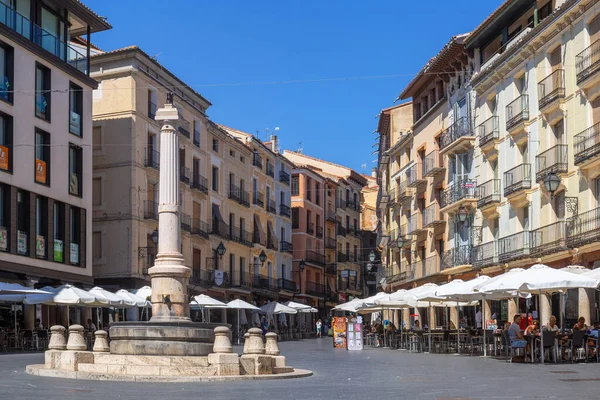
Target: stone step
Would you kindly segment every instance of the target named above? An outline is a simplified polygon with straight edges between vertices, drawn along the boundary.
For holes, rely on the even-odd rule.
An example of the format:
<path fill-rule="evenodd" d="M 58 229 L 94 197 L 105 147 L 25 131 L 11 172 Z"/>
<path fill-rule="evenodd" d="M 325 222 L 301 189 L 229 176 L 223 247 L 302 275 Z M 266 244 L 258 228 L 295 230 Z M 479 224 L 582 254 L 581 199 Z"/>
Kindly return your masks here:
<path fill-rule="evenodd" d="M 217 366 L 175 366 L 153 365 L 136 365 L 104 364 L 79 364 L 78 371 L 83 372 L 112 375 L 124 375 L 147 376 L 217 376 Z"/>
<path fill-rule="evenodd" d="M 294 372 L 294 368 L 290 367 L 273 367 L 272 370 L 273 374 L 277 374 L 290 373 Z"/>
<path fill-rule="evenodd" d="M 127 355 L 115 355 L 108 353 L 94 353 L 94 363 L 102 365 L 120 365 L 143 366 L 160 366 L 183 367 L 209 367 L 208 357 L 182 356 L 149 356 Z"/>

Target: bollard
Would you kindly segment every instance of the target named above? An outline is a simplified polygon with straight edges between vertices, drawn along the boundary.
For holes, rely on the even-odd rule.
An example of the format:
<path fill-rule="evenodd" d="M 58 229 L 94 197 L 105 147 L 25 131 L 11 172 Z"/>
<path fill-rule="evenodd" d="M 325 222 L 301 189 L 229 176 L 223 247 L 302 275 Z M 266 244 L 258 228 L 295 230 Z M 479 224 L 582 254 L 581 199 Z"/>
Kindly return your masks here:
<path fill-rule="evenodd" d="M 94 352 L 109 352 L 110 348 L 108 343 L 107 338 L 108 335 L 106 331 L 102 330 L 96 330 L 98 331 L 94 332 L 95 338 L 93 349 Z"/>
<path fill-rule="evenodd" d="M 55 325 L 50 328 L 51 334 L 49 343 L 48 348 L 50 350 L 66 350 L 66 342 L 65 333 L 66 329 L 60 325 Z"/>
<path fill-rule="evenodd" d="M 244 354 L 265 354 L 265 349 L 262 337 L 262 330 L 258 328 L 251 328 L 248 332 L 245 342 L 244 349 Z"/>
<path fill-rule="evenodd" d="M 265 354 L 274 356 L 278 356 L 280 353 L 278 346 L 277 338 L 277 334 L 273 332 L 270 332 L 265 335 L 266 339 L 265 352 Z"/>
<path fill-rule="evenodd" d="M 83 351 L 87 350 L 87 346 L 83 335 L 84 327 L 80 325 L 70 325 L 69 328 L 69 335 L 67 343 L 67 350 L 74 350 Z"/>
<path fill-rule="evenodd" d="M 215 336 L 213 348 L 213 353 L 232 353 L 232 345 L 229 336 L 230 329 L 225 326 L 219 326 L 214 329 L 214 336 Z"/>

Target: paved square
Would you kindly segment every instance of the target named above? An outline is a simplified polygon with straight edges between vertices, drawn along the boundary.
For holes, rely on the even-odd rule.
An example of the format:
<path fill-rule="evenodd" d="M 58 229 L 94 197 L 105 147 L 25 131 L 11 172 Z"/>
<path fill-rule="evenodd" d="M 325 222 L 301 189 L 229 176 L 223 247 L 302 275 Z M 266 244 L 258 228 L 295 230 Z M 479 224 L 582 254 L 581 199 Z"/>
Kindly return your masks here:
<path fill-rule="evenodd" d="M 575 364 L 547 365 L 509 364 L 501 360 L 467 356 L 411 354 L 404 351 L 368 348 L 362 351 L 352 352 L 332 348 L 331 338 L 279 343 L 282 353 L 287 357 L 289 365 L 314 371 L 314 377 L 291 380 L 191 384 L 127 383 L 40 378 L 24 374 L 25 365 L 43 363 L 43 354 L 0 354 L 0 399 L 141 399 L 145 400 L 170 398 L 185 399 L 313 399 L 317 398 L 330 399 L 434 399 L 438 400 L 467 399 L 599 398 L 600 364 Z"/>

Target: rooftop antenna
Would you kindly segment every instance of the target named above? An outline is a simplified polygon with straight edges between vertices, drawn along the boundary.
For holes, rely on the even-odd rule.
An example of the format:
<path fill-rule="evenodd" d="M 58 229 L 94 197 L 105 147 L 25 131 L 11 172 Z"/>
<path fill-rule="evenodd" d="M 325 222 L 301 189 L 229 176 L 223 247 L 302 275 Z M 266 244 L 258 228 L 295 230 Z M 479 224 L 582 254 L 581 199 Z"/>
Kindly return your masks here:
<path fill-rule="evenodd" d="M 158 61 L 158 57 L 163 53 L 161 52 L 160 52 L 156 54 L 152 56 L 151 55 L 151 59 L 155 60 L 153 61 Z"/>
<path fill-rule="evenodd" d="M 302 154 L 303 154 L 303 142 L 298 142 L 297 153 Z"/>

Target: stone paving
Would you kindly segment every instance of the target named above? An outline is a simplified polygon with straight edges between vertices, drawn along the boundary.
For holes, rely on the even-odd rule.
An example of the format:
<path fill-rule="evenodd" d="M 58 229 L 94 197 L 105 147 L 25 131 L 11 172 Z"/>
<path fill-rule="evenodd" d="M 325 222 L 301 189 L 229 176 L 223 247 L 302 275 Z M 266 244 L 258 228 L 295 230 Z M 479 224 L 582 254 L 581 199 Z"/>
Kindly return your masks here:
<path fill-rule="evenodd" d="M 600 398 L 600 363 L 547 365 L 509 364 L 501 360 L 467 356 L 411 354 L 404 351 L 371 348 L 355 352 L 333 349 L 331 338 L 279 343 L 281 352 L 286 356 L 290 365 L 314 371 L 313 377 L 290 380 L 227 382 L 223 383 L 127 383 L 43 378 L 24 374 L 25 365 L 43 363 L 43 354 L 0 354 L 0 399 L 103 399 L 141 399 L 146 400 L 172 398 L 182 399 L 313 399 L 317 398 L 330 399 L 418 399 L 455 400 L 473 399 Z M 241 347 L 235 346 L 234 351 L 241 352 Z"/>

